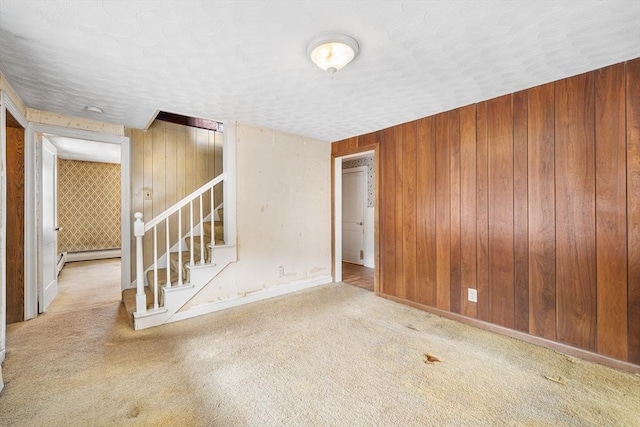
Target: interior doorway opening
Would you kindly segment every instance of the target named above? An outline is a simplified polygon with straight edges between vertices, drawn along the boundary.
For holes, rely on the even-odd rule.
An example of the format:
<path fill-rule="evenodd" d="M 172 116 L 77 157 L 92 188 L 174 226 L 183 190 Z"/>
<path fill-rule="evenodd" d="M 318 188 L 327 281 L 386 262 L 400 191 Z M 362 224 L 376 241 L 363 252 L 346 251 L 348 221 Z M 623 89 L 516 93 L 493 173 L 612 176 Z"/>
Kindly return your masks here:
<path fill-rule="evenodd" d="M 26 261 L 25 284 L 25 320 L 35 318 L 42 309 L 39 302 L 43 301 L 44 283 L 43 277 L 44 253 L 42 221 L 43 186 L 42 141 L 45 135 L 50 141 L 53 136 L 85 141 L 85 144 L 94 143 L 103 143 L 104 147 L 111 146 L 121 155 L 120 183 L 130 182 L 130 140 L 128 136 L 30 122 L 27 131 L 25 153 L 26 170 L 25 235 L 25 257 Z M 130 241 L 131 229 L 130 186 L 121 184 L 120 193 L 121 208 L 120 213 L 120 253 L 122 265 L 121 272 L 121 290 L 131 287 L 130 272 Z M 53 264 L 58 265 L 57 243 L 53 252 Z M 50 303 L 56 297 L 48 298 Z M 60 151 L 60 147 L 55 148 Z"/>
<path fill-rule="evenodd" d="M 375 290 L 375 274 L 377 253 L 376 240 L 376 186 L 375 155 L 374 150 L 335 158 L 334 169 L 334 269 L 335 281 L 343 281 L 373 291 Z"/>
<path fill-rule="evenodd" d="M 93 305 L 92 301 L 112 302 L 114 298 L 119 299 L 122 291 L 120 280 L 102 280 L 115 275 L 121 277 L 121 235 L 122 207 L 121 190 L 122 184 L 121 157 L 121 146 L 115 144 L 43 133 L 37 137 L 41 159 L 41 188 L 40 207 L 42 228 L 39 246 L 42 269 L 39 285 L 38 311 L 43 314 L 59 296 L 64 302 L 52 306 L 64 306 L 72 302 L 78 308 Z M 110 259 L 105 265 L 98 263 L 104 271 L 98 271 L 91 261 Z M 62 275 L 65 264 L 71 271 Z M 59 282 L 60 275 L 68 280 Z"/>

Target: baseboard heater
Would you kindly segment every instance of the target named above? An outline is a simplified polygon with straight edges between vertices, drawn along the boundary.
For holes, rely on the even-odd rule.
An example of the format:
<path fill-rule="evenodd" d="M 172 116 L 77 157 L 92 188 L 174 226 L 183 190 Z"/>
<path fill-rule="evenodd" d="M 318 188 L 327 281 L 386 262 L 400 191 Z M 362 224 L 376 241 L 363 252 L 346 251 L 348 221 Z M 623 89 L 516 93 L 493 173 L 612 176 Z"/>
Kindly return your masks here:
<path fill-rule="evenodd" d="M 89 251 L 75 252 L 67 252 L 63 254 L 63 259 L 67 262 L 94 260 L 112 258 L 117 258 L 121 257 L 121 250 L 118 248 L 114 249 L 94 250 Z"/>

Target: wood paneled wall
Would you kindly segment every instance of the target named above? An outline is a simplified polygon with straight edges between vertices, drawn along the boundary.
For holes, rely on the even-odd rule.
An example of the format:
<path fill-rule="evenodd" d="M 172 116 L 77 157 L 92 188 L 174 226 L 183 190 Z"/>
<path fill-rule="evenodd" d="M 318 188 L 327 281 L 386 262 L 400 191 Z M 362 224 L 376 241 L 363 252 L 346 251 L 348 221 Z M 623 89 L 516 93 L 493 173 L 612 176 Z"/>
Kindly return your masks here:
<path fill-rule="evenodd" d="M 385 295 L 455 313 L 635 364 L 640 364 L 640 59 L 608 67 L 332 144 L 334 157 L 358 150 L 358 146 L 379 145 L 380 163 L 379 210 L 380 292 Z M 468 288 L 478 289 L 478 303 L 467 301 Z"/>
<path fill-rule="evenodd" d="M 131 175 L 132 212 L 143 212 L 145 221 L 150 220 L 218 175 L 222 172 L 223 135 L 219 132 L 191 127 L 155 120 L 148 130 L 126 129 L 131 141 L 132 160 Z M 145 267 L 150 264 L 153 250 L 151 239 L 145 239 Z M 217 186 L 215 196 L 215 206 L 222 202 L 222 188 Z M 158 228 L 158 242 L 164 242 L 165 238 L 164 226 Z M 187 209 L 183 213 L 183 232 L 187 232 L 188 220 Z M 207 195 L 203 201 L 205 216 L 210 209 L 210 200 Z M 177 227 L 172 227 L 172 242 L 177 241 Z M 151 200 L 145 199 L 145 191 L 151 191 Z M 135 277 L 135 262 L 132 262 L 132 277 Z M 135 239 L 132 239 L 132 253 L 135 253 Z"/>
<path fill-rule="evenodd" d="M 7 199 L 6 238 L 6 319 L 7 323 L 19 322 L 24 320 L 24 204 L 25 200 L 24 183 L 24 128 L 6 127 L 6 195 Z"/>

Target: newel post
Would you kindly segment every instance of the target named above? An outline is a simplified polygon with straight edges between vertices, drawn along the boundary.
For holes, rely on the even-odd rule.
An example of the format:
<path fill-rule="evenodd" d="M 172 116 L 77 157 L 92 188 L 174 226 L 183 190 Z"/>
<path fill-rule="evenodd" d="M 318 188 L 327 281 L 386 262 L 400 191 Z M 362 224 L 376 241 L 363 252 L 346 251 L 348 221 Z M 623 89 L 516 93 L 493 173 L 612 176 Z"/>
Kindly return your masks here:
<path fill-rule="evenodd" d="M 143 254 L 143 237 L 145 233 L 144 231 L 145 225 L 143 221 L 143 215 L 141 212 L 137 212 L 133 215 L 136 219 L 134 223 L 134 234 L 136 238 L 136 282 L 137 286 L 136 299 L 136 313 L 146 313 L 146 295 L 144 289 Z"/>

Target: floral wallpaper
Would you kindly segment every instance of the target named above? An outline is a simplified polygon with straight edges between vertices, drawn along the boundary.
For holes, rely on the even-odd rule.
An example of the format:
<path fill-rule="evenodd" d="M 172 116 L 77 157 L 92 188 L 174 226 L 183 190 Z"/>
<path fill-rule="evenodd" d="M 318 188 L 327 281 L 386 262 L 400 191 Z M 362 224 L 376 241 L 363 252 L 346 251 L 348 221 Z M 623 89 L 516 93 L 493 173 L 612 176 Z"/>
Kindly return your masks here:
<path fill-rule="evenodd" d="M 375 172 L 374 159 L 373 155 L 367 157 L 350 160 L 343 161 L 342 166 L 342 170 L 346 169 L 358 167 L 363 166 L 367 166 L 367 207 L 374 207 L 375 203 L 374 184 L 375 186 Z"/>

